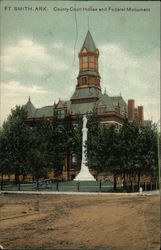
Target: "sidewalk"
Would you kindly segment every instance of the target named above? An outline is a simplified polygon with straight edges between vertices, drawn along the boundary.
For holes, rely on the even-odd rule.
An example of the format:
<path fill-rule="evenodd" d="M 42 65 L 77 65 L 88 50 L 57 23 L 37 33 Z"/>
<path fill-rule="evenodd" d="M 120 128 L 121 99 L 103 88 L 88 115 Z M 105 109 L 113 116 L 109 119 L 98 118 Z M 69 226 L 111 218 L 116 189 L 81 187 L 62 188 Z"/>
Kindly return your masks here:
<path fill-rule="evenodd" d="M 89 195 L 109 195 L 126 196 L 136 196 L 141 195 L 139 196 L 156 195 L 160 195 L 160 191 L 158 190 L 154 190 L 156 191 L 145 191 L 141 193 L 137 192 L 131 193 L 112 193 L 96 192 L 68 192 L 54 191 L 48 192 L 50 191 L 0 191 L 0 194 L 35 194 L 46 195 L 50 194 L 57 195 Z"/>

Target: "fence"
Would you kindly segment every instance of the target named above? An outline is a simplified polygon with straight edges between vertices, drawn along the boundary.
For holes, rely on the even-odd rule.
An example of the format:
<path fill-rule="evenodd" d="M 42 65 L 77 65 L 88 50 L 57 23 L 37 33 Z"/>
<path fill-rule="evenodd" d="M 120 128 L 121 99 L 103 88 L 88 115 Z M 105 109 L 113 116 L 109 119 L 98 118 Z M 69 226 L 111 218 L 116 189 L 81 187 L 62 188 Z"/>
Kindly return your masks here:
<path fill-rule="evenodd" d="M 47 191 L 78 192 L 114 192 L 113 183 L 105 181 L 83 181 L 79 182 L 75 181 L 59 182 L 55 182 L 49 181 L 45 182 L 45 181 L 25 183 L 20 183 L 16 185 L 14 182 L 8 181 L 5 181 L 1 182 L 1 190 L 8 191 Z M 137 183 L 126 183 L 126 185 L 124 188 L 121 184 L 117 184 L 117 188 L 116 188 L 115 192 L 138 192 L 140 187 L 142 187 L 143 191 L 147 191 L 160 189 L 159 188 L 159 183 L 157 182 L 148 182 L 140 183 L 139 187 Z"/>

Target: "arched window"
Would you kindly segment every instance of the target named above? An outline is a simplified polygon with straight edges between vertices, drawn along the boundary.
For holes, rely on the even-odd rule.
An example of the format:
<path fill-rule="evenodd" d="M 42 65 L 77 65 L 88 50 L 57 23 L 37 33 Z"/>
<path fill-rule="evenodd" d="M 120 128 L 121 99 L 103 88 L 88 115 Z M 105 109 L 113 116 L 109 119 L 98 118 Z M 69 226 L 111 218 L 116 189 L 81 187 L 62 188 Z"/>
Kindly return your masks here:
<path fill-rule="evenodd" d="M 87 77 L 82 77 L 82 84 L 87 84 Z"/>

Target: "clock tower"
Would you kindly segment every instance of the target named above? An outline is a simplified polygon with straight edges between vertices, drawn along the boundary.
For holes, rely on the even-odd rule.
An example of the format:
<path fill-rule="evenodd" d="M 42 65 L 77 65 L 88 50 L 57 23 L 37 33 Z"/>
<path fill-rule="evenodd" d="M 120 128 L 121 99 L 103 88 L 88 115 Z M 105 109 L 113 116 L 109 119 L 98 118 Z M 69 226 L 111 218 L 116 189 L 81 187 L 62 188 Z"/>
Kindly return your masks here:
<path fill-rule="evenodd" d="M 100 83 L 100 78 L 101 78 L 98 71 L 98 63 L 99 51 L 96 47 L 92 37 L 90 31 L 88 31 L 84 42 L 80 52 L 78 56 L 79 56 L 79 74 L 77 78 L 77 84 L 76 89 L 85 88 L 96 88 L 99 90 L 101 90 Z"/>

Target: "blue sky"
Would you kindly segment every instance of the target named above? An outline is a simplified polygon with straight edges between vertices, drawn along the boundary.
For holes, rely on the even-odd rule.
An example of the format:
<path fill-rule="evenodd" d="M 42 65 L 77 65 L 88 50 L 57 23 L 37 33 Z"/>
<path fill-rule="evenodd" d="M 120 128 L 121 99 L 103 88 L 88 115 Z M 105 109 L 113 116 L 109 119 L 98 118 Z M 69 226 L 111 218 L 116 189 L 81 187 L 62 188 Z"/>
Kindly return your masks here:
<path fill-rule="evenodd" d="M 20 105 L 25 104 L 30 96 L 35 107 L 41 107 L 47 105 L 51 105 L 60 98 L 65 100 L 70 99 L 74 91 L 77 81 L 78 69 L 78 54 L 83 43 L 88 29 L 88 17 L 89 19 L 89 27 L 97 48 L 100 50 L 99 64 L 99 70 L 101 77 L 101 82 L 102 90 L 106 89 L 106 93 L 110 95 L 122 95 L 126 101 L 131 98 L 135 99 L 136 106 L 143 105 L 145 119 L 152 119 L 156 122 L 159 120 L 160 92 L 160 11 L 159 2 L 151 1 L 142 2 L 126 1 L 110 2 L 89 1 L 91 2 L 57 1 L 10 1 L 6 0 L 1 2 L 1 23 L 0 27 L 1 39 L 1 124 L 16 104 Z M 60 8 L 72 8 L 76 7 L 79 11 L 54 11 L 53 7 Z M 127 11 L 129 7 L 138 9 L 145 8 L 151 11 Z M 125 11 L 109 11 L 109 8 L 126 8 Z M 81 11 L 81 9 L 90 7 L 97 9 L 96 11 Z M 46 11 L 38 11 L 34 9 L 37 7 L 46 7 Z M 105 11 L 97 11 L 103 7 Z M 30 10 L 24 10 L 24 7 L 30 8 Z M 23 10 L 16 10 L 17 6 Z M 9 11 L 7 7 L 11 7 Z"/>

